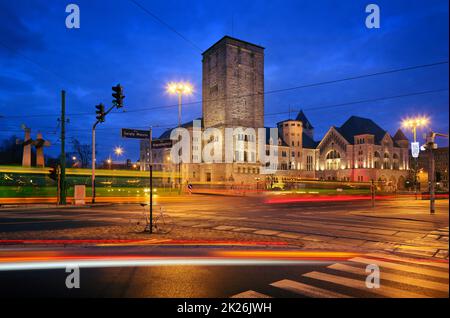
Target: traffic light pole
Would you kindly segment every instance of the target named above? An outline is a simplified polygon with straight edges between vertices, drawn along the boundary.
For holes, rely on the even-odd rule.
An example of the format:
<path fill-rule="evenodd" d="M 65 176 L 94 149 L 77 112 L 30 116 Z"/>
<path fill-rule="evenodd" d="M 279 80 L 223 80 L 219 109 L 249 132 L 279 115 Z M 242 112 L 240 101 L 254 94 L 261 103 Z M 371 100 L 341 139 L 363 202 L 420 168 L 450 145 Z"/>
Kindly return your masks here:
<path fill-rule="evenodd" d="M 435 212 L 435 167 L 434 154 L 432 144 L 431 144 L 428 150 L 429 152 L 429 173 L 430 193 L 430 214 L 434 214 Z"/>
<path fill-rule="evenodd" d="M 92 196 L 92 203 L 95 203 L 96 193 L 95 179 L 96 159 L 96 126 L 102 121 L 98 120 L 94 123 L 92 130 L 92 176 L 91 180 Z M 105 116 L 111 112 L 111 111 L 117 106 L 113 105 L 105 112 L 104 116 Z"/>
<path fill-rule="evenodd" d="M 91 181 L 92 183 L 91 187 L 92 193 L 92 203 L 95 203 L 96 192 L 95 185 L 95 178 L 96 158 L 96 138 L 95 131 L 96 127 L 99 122 L 100 121 L 95 121 L 97 122 L 93 125 L 92 132 L 92 177 Z"/>
<path fill-rule="evenodd" d="M 427 136 L 426 144 L 426 148 L 429 153 L 429 166 L 428 177 L 429 185 L 430 207 L 430 214 L 435 214 L 435 163 L 434 154 L 433 150 L 438 148 L 435 142 L 435 137 L 440 136 L 448 139 L 448 135 L 434 132 L 430 131 Z"/>

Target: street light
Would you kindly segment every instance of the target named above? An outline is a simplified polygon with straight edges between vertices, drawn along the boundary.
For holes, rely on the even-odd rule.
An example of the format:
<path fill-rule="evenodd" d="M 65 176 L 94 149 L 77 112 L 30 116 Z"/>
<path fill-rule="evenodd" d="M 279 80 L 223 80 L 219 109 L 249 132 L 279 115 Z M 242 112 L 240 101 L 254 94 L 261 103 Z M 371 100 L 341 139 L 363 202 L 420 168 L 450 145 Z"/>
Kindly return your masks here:
<path fill-rule="evenodd" d="M 414 118 L 407 118 L 402 121 L 402 127 L 407 129 L 411 129 L 413 136 L 414 142 L 418 141 L 417 140 L 417 132 L 416 134 L 417 128 L 424 127 L 426 127 L 429 123 L 429 118 L 425 117 L 419 117 L 421 116 Z"/>
<path fill-rule="evenodd" d="M 124 152 L 122 147 L 120 146 L 118 146 L 114 148 L 114 152 L 116 155 L 117 156 L 121 156 L 123 153 Z"/>
<path fill-rule="evenodd" d="M 171 82 L 167 84 L 166 89 L 167 93 L 178 96 L 178 128 L 182 127 L 181 126 L 181 111 L 182 99 L 182 95 L 191 95 L 193 92 L 193 87 L 190 83 L 186 82 Z M 179 160 L 178 165 L 178 175 L 179 173 L 178 179 L 179 193 L 181 193 L 181 160 Z"/>
<path fill-rule="evenodd" d="M 407 118 L 402 121 L 402 127 L 406 129 L 411 129 L 413 136 L 413 140 L 415 144 L 417 141 L 417 128 L 424 127 L 426 127 L 429 123 L 429 118 L 427 117 L 422 116 L 418 116 L 414 118 Z M 418 162 L 418 158 L 414 158 L 414 182 L 415 196 L 417 200 L 417 176 Z"/>

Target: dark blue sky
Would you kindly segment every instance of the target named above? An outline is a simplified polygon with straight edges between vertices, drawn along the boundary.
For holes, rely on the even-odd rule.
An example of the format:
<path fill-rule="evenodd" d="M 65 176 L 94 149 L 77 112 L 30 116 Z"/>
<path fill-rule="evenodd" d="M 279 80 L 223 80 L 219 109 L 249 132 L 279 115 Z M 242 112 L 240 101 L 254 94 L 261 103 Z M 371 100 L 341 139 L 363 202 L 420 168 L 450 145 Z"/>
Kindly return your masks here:
<path fill-rule="evenodd" d="M 129 0 L 94 1 L 90 0 L 63 1 L 23 0 L 10 1 L 0 0 L 0 117 L 0 139 L 16 134 L 22 136 L 20 124 L 32 127 L 34 133 L 40 130 L 54 145 L 48 150 L 51 155 L 59 154 L 57 127 L 61 88 L 67 90 L 67 111 L 69 115 L 68 138 L 76 138 L 90 144 L 91 128 L 95 117 L 94 106 L 100 102 L 110 105 L 111 99 L 111 86 L 120 82 L 125 88 L 126 113 L 111 114 L 98 130 L 98 146 L 101 158 L 108 156 L 116 145 L 124 146 L 127 158 L 138 159 L 138 141 L 120 138 L 120 127 L 138 128 L 175 125 L 177 121 L 177 107 L 162 107 L 153 111 L 144 108 L 175 105 L 176 99 L 164 92 L 165 83 L 175 80 L 187 80 L 193 83 L 196 94 L 184 100 L 190 102 L 201 101 L 201 49 L 205 49 L 227 34 L 265 47 L 265 87 L 266 91 L 416 65 L 448 60 L 448 0 L 416 1 L 233 1 L 162 1 L 136 0 L 191 41 L 192 45 L 144 12 Z M 312 108 L 339 103 L 448 88 L 448 64 L 433 67 L 335 84 L 266 95 L 265 110 L 267 114 L 303 108 Z M 431 117 L 433 130 L 448 133 L 448 91 L 437 93 L 305 112 L 316 129 L 316 139 L 320 139 L 331 125 L 339 126 L 351 115 L 368 117 L 393 134 L 405 115 L 427 114 Z M 65 26 L 65 5 L 76 2 L 81 8 L 81 28 L 69 30 Z M 381 7 L 381 28 L 368 30 L 365 26 L 365 5 L 375 3 Z M 183 121 L 201 116 L 201 103 L 183 107 Z M 284 114 L 276 116 L 266 116 L 266 125 L 272 125 L 289 116 Z M 154 129 L 157 135 L 165 129 Z M 42 117 L 30 117 L 30 115 L 47 115 Z"/>

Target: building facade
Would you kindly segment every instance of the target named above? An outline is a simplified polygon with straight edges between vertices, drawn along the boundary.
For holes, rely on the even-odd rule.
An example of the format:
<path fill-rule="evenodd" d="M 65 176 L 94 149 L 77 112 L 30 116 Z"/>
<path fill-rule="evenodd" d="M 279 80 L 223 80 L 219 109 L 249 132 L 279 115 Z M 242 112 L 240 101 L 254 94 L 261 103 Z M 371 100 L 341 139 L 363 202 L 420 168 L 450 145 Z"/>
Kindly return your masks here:
<path fill-rule="evenodd" d="M 435 163 L 435 172 L 436 190 L 449 191 L 448 175 L 449 155 L 449 147 L 442 147 L 433 150 L 434 157 Z M 418 173 L 417 177 L 420 184 L 420 189 L 424 191 L 428 191 L 428 182 L 429 160 L 429 155 L 428 151 L 421 151 L 419 155 L 418 162 Z"/>
<path fill-rule="evenodd" d="M 203 72 L 202 85 L 203 102 L 202 106 L 201 131 L 215 127 L 218 136 L 211 135 L 206 140 L 193 133 L 192 124 L 182 125 L 188 129 L 192 141 L 201 138 L 200 144 L 202 148 L 224 136 L 226 128 L 244 128 L 234 133 L 232 141 L 234 148 L 232 161 L 225 163 L 225 143 L 222 143 L 222 159 L 214 163 L 205 163 L 197 157 L 201 149 L 193 149 L 189 155 L 190 161 L 182 164 L 182 182 L 211 182 L 253 185 L 263 183 L 270 177 L 355 182 L 380 182 L 394 190 L 404 188 L 409 168 L 409 159 L 408 140 L 400 129 L 392 136 L 370 119 L 352 116 L 339 127 L 332 126 L 320 140 L 315 141 L 314 128 L 302 110 L 294 119 L 288 119 L 277 123 L 278 140 L 274 141 L 270 136 L 268 127 L 264 127 L 264 47 L 226 36 L 202 53 L 202 68 Z M 148 141 L 141 141 L 141 162 L 150 162 L 150 153 L 154 153 L 152 161 L 160 170 L 175 171 L 170 159 L 170 148 L 150 151 Z M 270 145 L 274 145 L 274 152 L 278 160 L 275 172 L 268 176 L 261 173 L 264 164 L 258 161 L 256 154 L 260 145 L 264 146 L 266 154 L 270 151 Z M 261 128 L 265 128 L 267 132 L 263 144 L 258 138 L 257 131 Z M 161 135 L 159 139 L 170 138 L 171 129 Z"/>

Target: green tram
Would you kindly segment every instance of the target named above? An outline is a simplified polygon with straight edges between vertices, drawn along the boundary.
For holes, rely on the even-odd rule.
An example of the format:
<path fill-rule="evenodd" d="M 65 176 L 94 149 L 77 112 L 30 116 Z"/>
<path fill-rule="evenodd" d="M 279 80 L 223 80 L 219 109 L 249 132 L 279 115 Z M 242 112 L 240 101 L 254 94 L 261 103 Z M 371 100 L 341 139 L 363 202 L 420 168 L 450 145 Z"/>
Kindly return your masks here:
<path fill-rule="evenodd" d="M 42 168 L 13 166 L 0 166 L 0 198 L 35 197 L 53 197 L 57 195 L 57 182 L 50 177 L 51 167 Z M 150 175 L 148 171 L 126 170 L 118 170 L 96 169 L 96 195 L 101 196 L 148 196 Z M 67 196 L 73 196 L 74 185 L 86 185 L 86 196 L 91 196 L 91 175 L 92 171 L 90 169 L 66 168 Z M 177 190 L 173 188 L 174 175 L 157 171 L 156 170 L 153 174 L 153 191 L 160 193 L 177 193 Z"/>

